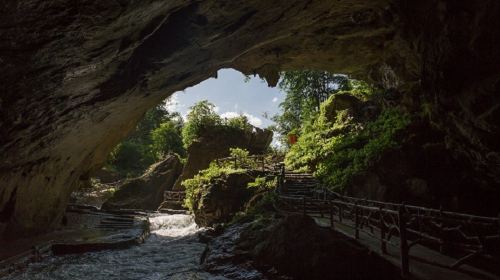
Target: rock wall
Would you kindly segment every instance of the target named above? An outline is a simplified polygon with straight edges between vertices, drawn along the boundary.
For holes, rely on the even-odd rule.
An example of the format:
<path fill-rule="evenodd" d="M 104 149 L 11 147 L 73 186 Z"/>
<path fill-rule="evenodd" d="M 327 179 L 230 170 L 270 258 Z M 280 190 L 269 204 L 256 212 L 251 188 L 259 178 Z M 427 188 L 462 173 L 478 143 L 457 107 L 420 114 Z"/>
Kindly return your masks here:
<path fill-rule="evenodd" d="M 442 0 L 404 1 L 386 0 L 350 0 L 328 1 L 280 0 L 276 1 L 256 0 L 161 1 L 157 0 L 81 1 L 77 3 L 65 1 L 19 0 L 0 3 L 0 177 L 0 231 L 7 235 L 33 234 L 53 228 L 60 222 L 68 198 L 80 178 L 86 178 L 101 166 L 112 147 L 131 130 L 147 110 L 174 92 L 196 84 L 214 75 L 219 68 L 232 67 L 246 74 L 258 74 L 274 86 L 278 80 L 278 71 L 284 69 L 316 68 L 366 79 L 403 95 L 405 104 L 412 108 L 427 107 L 433 122 L 445 133 L 446 147 L 454 155 L 468 161 L 487 186 L 498 191 L 500 179 L 500 131 L 498 122 L 500 111 L 500 42 L 500 3 L 496 0 L 472 1 Z"/>

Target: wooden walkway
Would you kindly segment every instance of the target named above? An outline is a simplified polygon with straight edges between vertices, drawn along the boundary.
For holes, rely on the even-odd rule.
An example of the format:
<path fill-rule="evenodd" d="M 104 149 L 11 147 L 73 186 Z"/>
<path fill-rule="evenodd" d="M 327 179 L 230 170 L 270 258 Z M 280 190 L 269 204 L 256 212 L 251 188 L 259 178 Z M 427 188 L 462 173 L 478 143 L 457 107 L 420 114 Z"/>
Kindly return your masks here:
<path fill-rule="evenodd" d="M 383 258 L 401 268 L 404 279 L 483 279 L 500 280 L 500 276 L 474 266 L 479 258 L 487 259 L 494 264 L 500 250 L 500 218 L 481 217 L 413 206 L 373 201 L 343 196 L 318 188 L 311 175 L 287 173 L 283 170 L 279 183 L 280 210 L 302 213 L 313 217 L 319 226 L 331 228 L 352 238 Z M 496 260 L 500 266 L 500 261 Z"/>

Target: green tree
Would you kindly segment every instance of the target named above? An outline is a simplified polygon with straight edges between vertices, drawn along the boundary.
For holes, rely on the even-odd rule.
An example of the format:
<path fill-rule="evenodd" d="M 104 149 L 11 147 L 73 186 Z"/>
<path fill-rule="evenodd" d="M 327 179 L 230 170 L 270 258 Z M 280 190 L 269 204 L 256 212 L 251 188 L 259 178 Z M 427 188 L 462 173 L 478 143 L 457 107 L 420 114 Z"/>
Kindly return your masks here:
<path fill-rule="evenodd" d="M 142 173 L 148 166 L 154 162 L 154 157 L 149 151 L 148 146 L 145 146 L 131 140 L 124 140 L 114 148 L 108 159 L 108 166 L 122 174 L 124 176 L 129 177 L 133 177 L 138 175 Z"/>
<path fill-rule="evenodd" d="M 196 138 L 208 129 L 218 126 L 222 124 L 222 120 L 219 115 L 215 111 L 215 105 L 211 103 L 206 100 L 203 100 L 190 107 L 190 111 L 187 116 L 186 124 L 184 126 L 182 130 L 182 137 L 185 149 L 189 147 Z"/>
<path fill-rule="evenodd" d="M 240 115 L 240 116 L 223 120 L 223 123 L 230 128 L 236 129 L 247 130 L 252 130 L 253 128 L 253 126 L 249 123 L 248 119 L 249 118 L 244 115 Z"/>
<path fill-rule="evenodd" d="M 135 129 L 126 139 L 141 144 L 147 145 L 151 144 L 151 136 L 150 138 L 151 131 L 159 127 L 162 122 L 166 121 L 171 118 L 171 116 L 165 107 L 165 102 L 162 103 L 147 111 L 143 118 L 137 125 Z"/>
<path fill-rule="evenodd" d="M 127 177 L 140 175 L 145 169 L 156 161 L 160 159 L 163 154 L 171 149 L 181 155 L 184 153 L 176 147 L 175 136 L 167 134 L 174 131 L 165 128 L 155 133 L 157 139 L 153 139 L 153 132 L 160 128 L 163 123 L 169 123 L 177 132 L 178 138 L 180 138 L 180 132 L 183 126 L 182 119 L 178 113 L 169 113 L 165 107 L 165 101 L 147 112 L 131 134 L 118 145 L 114 149 L 108 158 L 107 167 L 115 170 Z M 168 145 L 161 149 L 159 141 L 163 141 L 163 144 Z"/>
<path fill-rule="evenodd" d="M 176 122 L 170 120 L 163 123 L 157 128 L 151 132 L 152 143 L 151 147 L 152 151 L 157 158 L 161 158 L 170 153 L 176 153 L 183 158 L 185 155 L 185 150 L 183 144 L 181 133 L 181 129 Z"/>
<path fill-rule="evenodd" d="M 282 142 L 286 143 L 286 136 L 292 132 L 296 133 L 300 131 L 302 124 L 314 118 L 319 110 L 321 103 L 334 93 L 340 91 L 349 90 L 351 86 L 349 79 L 344 75 L 333 74 L 323 71 L 305 70 L 307 71 L 290 71 L 281 73 L 281 80 L 279 86 L 286 94 L 285 100 L 280 105 L 282 113 L 274 116 L 272 120 L 276 122 L 275 131 L 284 137 Z"/>

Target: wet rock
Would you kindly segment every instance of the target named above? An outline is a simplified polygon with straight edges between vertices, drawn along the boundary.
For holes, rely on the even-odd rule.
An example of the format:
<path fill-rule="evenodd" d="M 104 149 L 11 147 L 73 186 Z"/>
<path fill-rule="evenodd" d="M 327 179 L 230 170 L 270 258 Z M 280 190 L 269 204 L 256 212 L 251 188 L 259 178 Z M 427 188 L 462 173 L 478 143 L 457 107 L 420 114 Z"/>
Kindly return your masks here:
<path fill-rule="evenodd" d="M 176 155 L 168 155 L 163 161 L 153 164 L 141 177 L 125 181 L 113 195 L 112 197 L 105 202 L 102 206 L 103 209 L 133 209 L 156 210 L 163 200 L 163 195 L 164 191 L 171 189 L 174 183 L 181 171 L 182 165 L 179 159 Z"/>
<path fill-rule="evenodd" d="M 296 279 L 300 280 L 329 279 L 400 279 L 399 270 L 341 234 L 317 226 L 311 217 L 300 215 L 291 215 L 284 218 L 269 218 L 244 224 L 236 224 L 229 227 L 222 235 L 215 238 L 209 243 L 209 251 L 204 263 L 204 268 L 212 272 L 229 275 L 238 268 L 245 272 L 257 270 L 263 279 Z"/>
<path fill-rule="evenodd" d="M 243 232 L 239 239 L 238 248 L 250 251 L 253 259 L 258 266 L 265 268 L 275 267 L 279 272 L 284 273 L 296 279 L 399 279 L 399 271 L 395 268 L 376 256 L 371 254 L 368 250 L 339 233 L 318 227 L 312 218 L 297 214 L 288 216 L 273 225 L 264 229 L 254 230 L 250 228 Z M 253 242 L 246 241 L 253 240 Z"/>
<path fill-rule="evenodd" d="M 157 210 L 161 212 L 163 212 L 171 210 L 183 210 L 187 209 L 183 206 L 183 201 L 163 201 L 160 205 Z"/>
<path fill-rule="evenodd" d="M 204 269 L 212 273 L 222 275 L 230 279 L 243 280 L 263 280 L 268 279 L 265 275 L 254 266 L 247 252 L 245 252 L 236 248 L 236 243 L 242 230 L 249 226 L 249 224 L 238 224 L 229 227 L 220 235 L 210 241 L 207 247 L 207 249 L 202 260 L 202 265 Z"/>

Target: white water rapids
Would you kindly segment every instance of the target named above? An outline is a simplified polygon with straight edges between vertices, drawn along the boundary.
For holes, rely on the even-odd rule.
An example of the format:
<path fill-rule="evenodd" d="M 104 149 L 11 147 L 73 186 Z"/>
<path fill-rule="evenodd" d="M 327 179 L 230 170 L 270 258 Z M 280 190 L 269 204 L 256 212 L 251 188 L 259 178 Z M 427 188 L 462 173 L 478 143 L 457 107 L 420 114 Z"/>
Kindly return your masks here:
<path fill-rule="evenodd" d="M 200 230 L 196 225 L 192 216 L 179 214 L 177 215 L 159 215 L 150 217 L 151 229 L 151 234 L 144 244 L 121 250 L 111 250 L 75 255 L 48 258 L 39 263 L 31 264 L 26 271 L 6 279 L 53 280 L 78 280 L 82 279 L 97 280 L 160 280 L 221 279 L 227 279 L 221 276 L 216 276 L 203 271 L 199 265 L 200 257 L 206 245 L 198 242 L 197 234 Z"/>

